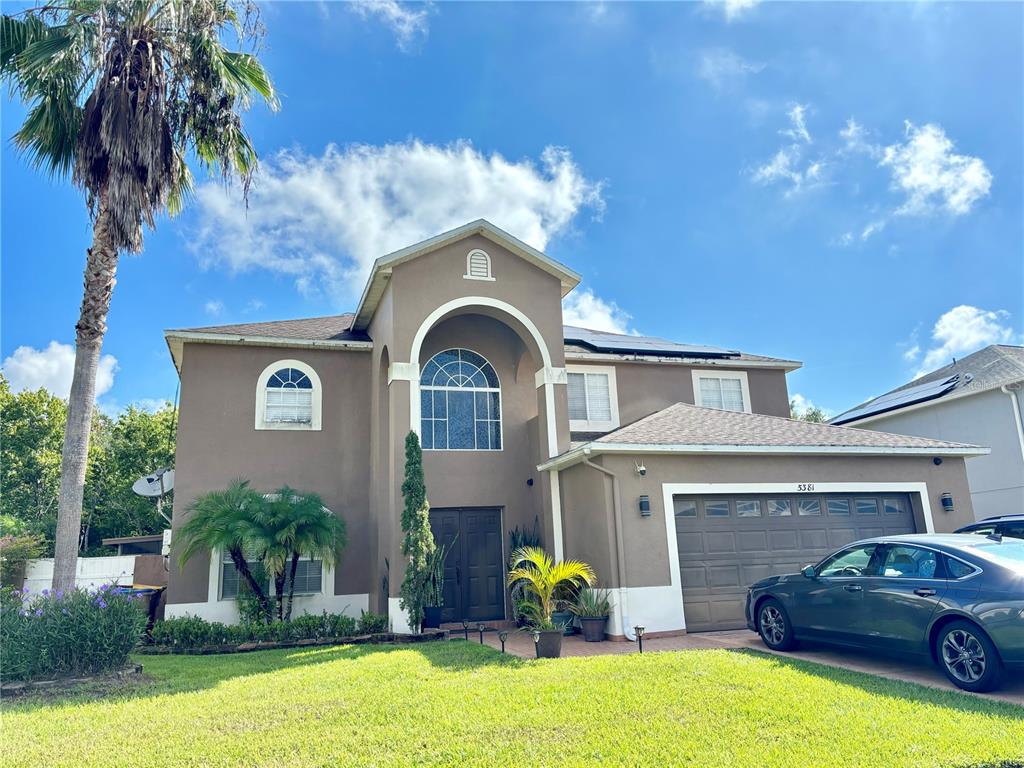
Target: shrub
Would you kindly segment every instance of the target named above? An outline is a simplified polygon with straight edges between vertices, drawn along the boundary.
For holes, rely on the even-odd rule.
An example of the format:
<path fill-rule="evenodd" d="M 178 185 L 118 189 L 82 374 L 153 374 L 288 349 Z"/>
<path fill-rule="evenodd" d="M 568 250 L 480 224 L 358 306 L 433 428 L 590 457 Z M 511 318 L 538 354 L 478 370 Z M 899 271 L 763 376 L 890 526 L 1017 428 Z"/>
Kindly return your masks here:
<path fill-rule="evenodd" d="M 14 535 L 0 536 L 0 585 L 20 587 L 24 577 L 24 569 L 27 561 L 40 556 L 45 549 L 45 542 L 41 536 L 33 535 L 18 536 Z"/>
<path fill-rule="evenodd" d="M 375 634 L 387 632 L 389 628 L 387 615 L 370 612 L 362 611 L 360 617 L 358 624 L 358 632 L 361 634 Z"/>
<path fill-rule="evenodd" d="M 382 621 L 386 630 L 386 617 L 365 613 L 362 618 L 369 619 L 368 629 L 364 629 L 364 623 L 344 614 L 329 614 L 325 612 L 320 614 L 303 615 L 289 622 L 277 621 L 267 624 L 251 624 L 229 625 L 218 622 L 209 622 L 199 617 L 190 616 L 167 619 L 156 623 L 152 632 L 153 644 L 187 650 L 223 645 L 236 645 L 252 642 L 291 642 L 296 640 L 350 637 L 362 633 L 376 633 L 385 630 L 377 629 Z"/>
<path fill-rule="evenodd" d="M 0 590 L 0 643 L 3 649 L 3 662 L 0 673 L 4 679 L 27 679 L 70 674 L 99 673 L 121 668 L 126 664 L 129 654 L 139 641 L 147 623 L 147 616 L 140 598 L 119 591 L 110 584 L 96 590 L 74 589 L 30 597 L 25 590 L 17 591 L 7 588 Z"/>

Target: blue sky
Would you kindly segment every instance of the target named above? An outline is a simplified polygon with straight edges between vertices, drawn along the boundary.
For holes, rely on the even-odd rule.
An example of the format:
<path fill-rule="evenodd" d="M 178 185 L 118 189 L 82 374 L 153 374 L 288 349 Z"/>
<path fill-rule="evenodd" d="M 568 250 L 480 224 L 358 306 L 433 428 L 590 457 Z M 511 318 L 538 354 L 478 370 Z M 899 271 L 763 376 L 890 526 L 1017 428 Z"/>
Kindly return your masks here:
<path fill-rule="evenodd" d="M 144 254 L 122 258 L 105 344 L 99 400 L 107 410 L 174 397 L 176 378 L 161 332 L 168 328 L 328 314 L 353 308 L 374 257 L 483 215 L 585 275 L 565 311 L 577 323 L 802 360 L 805 368 L 790 375 L 790 391 L 835 413 L 990 342 L 1022 343 L 1024 241 L 1022 125 L 1024 6 L 1019 4 L 857 3 L 594 4 L 403 4 L 384 2 L 267 4 L 265 60 L 282 98 L 279 113 L 256 106 L 245 119 L 264 164 L 246 212 L 234 191 L 206 183 L 187 212 L 147 233 Z M 2 355 L 4 371 L 17 386 L 45 386 L 66 395 L 89 223 L 79 192 L 30 170 L 9 141 L 25 110 L 8 99 L 3 105 Z"/>

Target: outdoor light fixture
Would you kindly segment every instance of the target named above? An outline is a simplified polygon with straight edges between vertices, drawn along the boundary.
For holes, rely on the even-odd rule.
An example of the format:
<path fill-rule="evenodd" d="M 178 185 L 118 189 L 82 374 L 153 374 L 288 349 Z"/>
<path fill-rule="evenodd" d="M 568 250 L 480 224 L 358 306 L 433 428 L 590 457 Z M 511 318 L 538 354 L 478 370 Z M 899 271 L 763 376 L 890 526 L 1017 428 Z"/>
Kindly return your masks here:
<path fill-rule="evenodd" d="M 481 622 L 477 624 L 477 629 L 479 633 L 479 641 L 481 645 L 484 643 L 485 624 Z"/>
<path fill-rule="evenodd" d="M 463 619 L 462 622 L 463 627 L 464 631 L 464 640 L 465 638 L 468 642 L 468 629 L 469 625 L 467 620 Z"/>
<path fill-rule="evenodd" d="M 947 513 L 952 513 L 954 510 L 954 501 L 952 496 L 949 492 L 945 492 L 940 495 L 941 504 L 943 511 Z"/>
<path fill-rule="evenodd" d="M 501 653 L 505 654 L 505 644 L 508 637 L 508 631 L 499 631 L 498 635 L 501 645 Z"/>
<path fill-rule="evenodd" d="M 639 509 L 642 517 L 649 517 L 651 514 L 649 495 L 641 495 L 639 498 Z"/>
<path fill-rule="evenodd" d="M 635 626 L 634 631 L 636 635 L 639 647 L 639 651 L 642 655 L 643 651 L 643 641 L 642 641 L 645 631 L 645 626 Z"/>
<path fill-rule="evenodd" d="M 532 633 L 533 639 L 536 645 L 537 643 L 538 645 L 540 638 L 540 632 L 536 630 L 535 629 Z"/>

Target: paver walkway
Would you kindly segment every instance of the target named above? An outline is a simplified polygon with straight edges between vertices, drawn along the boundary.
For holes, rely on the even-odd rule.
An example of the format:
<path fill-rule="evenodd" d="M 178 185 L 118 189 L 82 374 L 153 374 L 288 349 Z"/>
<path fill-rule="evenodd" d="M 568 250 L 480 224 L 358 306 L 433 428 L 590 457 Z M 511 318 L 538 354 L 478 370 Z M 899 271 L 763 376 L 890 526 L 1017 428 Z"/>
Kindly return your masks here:
<path fill-rule="evenodd" d="M 957 690 L 934 665 L 913 658 L 886 656 L 816 644 L 803 643 L 797 651 L 786 653 L 771 652 L 755 634 L 746 630 L 695 633 L 681 636 L 643 639 L 644 652 L 677 651 L 699 649 L 719 649 L 750 650 L 819 663 L 948 690 Z M 579 634 L 563 638 L 562 657 L 638 653 L 638 645 L 634 642 L 609 641 L 598 643 L 586 643 Z M 986 694 L 973 694 L 1007 701 L 1024 706 L 1024 674 L 1008 678 L 1000 690 Z M 531 634 L 512 630 L 507 635 L 505 651 L 524 658 L 535 658 L 534 643 Z M 485 632 L 483 642 L 495 648 L 500 648 L 500 642 L 496 632 Z M 473 629 L 469 629 L 470 642 L 479 642 L 479 634 Z M 461 630 L 450 633 L 453 638 L 462 638 Z"/>

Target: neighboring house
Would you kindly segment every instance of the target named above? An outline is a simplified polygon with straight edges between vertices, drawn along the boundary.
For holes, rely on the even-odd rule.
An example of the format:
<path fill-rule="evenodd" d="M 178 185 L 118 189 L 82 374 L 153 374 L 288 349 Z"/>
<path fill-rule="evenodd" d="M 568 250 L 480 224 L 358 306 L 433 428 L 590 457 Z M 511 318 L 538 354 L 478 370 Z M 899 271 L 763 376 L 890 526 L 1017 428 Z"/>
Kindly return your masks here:
<path fill-rule="evenodd" d="M 961 441 L 989 446 L 992 453 L 968 462 L 968 474 L 974 511 L 978 519 L 1000 514 L 1024 514 L 1024 346 L 991 345 L 854 408 L 833 418 L 830 423 L 946 440 Z"/>
<path fill-rule="evenodd" d="M 571 270 L 481 219 L 376 260 L 355 313 L 330 317 L 166 331 L 166 338 L 181 380 L 173 530 L 180 529 L 193 498 L 243 476 L 265 491 L 285 484 L 318 494 L 348 525 L 349 543 L 335 571 L 314 560 L 301 563 L 298 611 L 387 611 L 396 630 L 408 629 L 397 599 L 405 562 L 400 550 L 404 441 L 410 429 L 420 433 L 432 523 L 437 539 L 452 545 L 445 588 L 445 620 L 498 621 L 512 616 L 505 587 L 509 530 L 539 524 L 545 546 L 554 556 L 586 559 L 615 594 L 610 633 L 629 636 L 635 624 L 653 633 L 741 626 L 746 585 L 777 570 L 793 570 L 856 538 L 907 531 L 948 531 L 973 519 L 963 458 L 986 450 L 960 443 L 791 421 L 786 375 L 800 363 L 725 349 L 563 327 L 562 300 L 581 279 Z M 172 552 L 168 614 L 234 620 L 238 577 L 221 553 L 193 559 L 181 570 Z M 943 492 L 958 500 L 954 514 L 941 511 Z"/>

